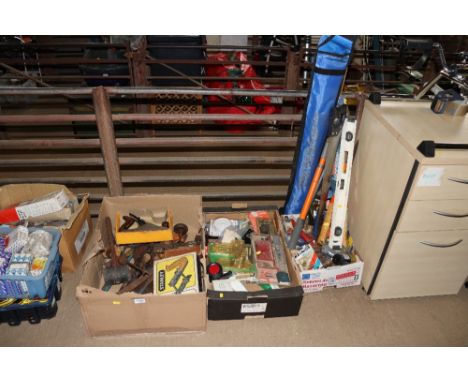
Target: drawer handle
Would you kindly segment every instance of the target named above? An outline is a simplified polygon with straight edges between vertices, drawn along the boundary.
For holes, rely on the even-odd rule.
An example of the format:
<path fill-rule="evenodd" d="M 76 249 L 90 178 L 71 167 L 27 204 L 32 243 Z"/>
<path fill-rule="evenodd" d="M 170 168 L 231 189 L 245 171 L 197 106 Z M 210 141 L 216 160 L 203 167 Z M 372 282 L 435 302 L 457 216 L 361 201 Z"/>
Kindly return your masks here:
<path fill-rule="evenodd" d="M 468 213 L 461 214 L 457 214 L 449 213 L 441 211 L 433 211 L 433 213 L 439 215 L 447 217 L 457 218 L 461 218 L 468 217 Z"/>
<path fill-rule="evenodd" d="M 459 178 L 449 177 L 448 176 L 448 180 L 459 183 L 468 184 L 468 180 Z"/>
<path fill-rule="evenodd" d="M 455 246 L 459 244 L 464 240 L 461 239 L 452 243 L 447 244 L 443 244 L 433 243 L 426 241 L 420 241 L 420 243 L 428 246 L 442 248 L 447 248 Z"/>

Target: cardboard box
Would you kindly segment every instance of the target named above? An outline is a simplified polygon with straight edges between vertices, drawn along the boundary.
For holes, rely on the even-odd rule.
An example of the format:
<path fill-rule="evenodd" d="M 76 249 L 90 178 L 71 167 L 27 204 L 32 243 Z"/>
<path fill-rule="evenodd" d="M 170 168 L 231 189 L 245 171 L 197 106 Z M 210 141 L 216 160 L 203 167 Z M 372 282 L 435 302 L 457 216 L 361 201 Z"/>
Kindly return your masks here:
<path fill-rule="evenodd" d="M 101 245 L 100 240 L 100 230 L 106 217 L 110 217 L 113 223 L 117 211 L 125 211 L 131 208 L 144 208 L 150 206 L 156 208 L 172 208 L 175 223 L 182 222 L 189 226 L 188 239 L 192 241 L 202 226 L 202 207 L 201 196 L 181 195 L 143 195 L 139 196 L 105 197 L 101 206 L 97 225 L 84 266 L 80 283 L 76 289 L 76 295 L 80 304 L 83 318 L 89 334 L 93 336 L 156 332 L 195 332 L 206 331 L 206 293 L 203 285 L 203 291 L 189 294 L 159 296 L 152 294 L 125 293 L 118 295 L 112 292 L 105 292 L 100 289 L 103 284 L 102 274 L 104 257 L 98 254 Z"/>
<path fill-rule="evenodd" d="M 313 270 L 303 271 L 300 274 L 304 291 L 306 293 L 322 291 L 326 287 L 333 287 L 340 288 L 360 285 L 362 276 L 364 263 L 359 259 L 354 263 L 341 266 L 334 266 L 327 268 Z"/>
<path fill-rule="evenodd" d="M 299 272 L 300 274 L 301 283 L 305 293 L 316 292 L 322 291 L 326 287 L 333 287 L 340 288 L 360 285 L 363 271 L 364 264 L 357 255 L 357 262 L 341 266 L 333 266 L 328 268 L 312 269 Z M 293 228 L 292 224 L 284 220 L 285 217 L 297 220 L 299 216 L 298 214 L 294 214 L 290 215 L 282 215 L 283 229 L 288 232 L 291 232 Z"/>
<path fill-rule="evenodd" d="M 65 225 L 58 227 L 62 236 L 59 243 L 59 249 L 63 259 L 62 268 L 63 272 L 73 272 L 80 266 L 90 234 L 92 230 L 92 221 L 89 212 L 88 200 L 89 194 L 80 195 L 78 205 Z M 63 185 L 53 184 L 16 184 L 0 187 L 0 209 L 4 209 L 13 205 L 34 199 L 53 192 L 59 191 L 63 191 L 71 197 L 73 195 L 69 189 Z"/>
<path fill-rule="evenodd" d="M 298 316 L 303 296 L 303 291 L 297 267 L 293 263 L 288 249 L 285 243 L 285 237 L 279 213 L 276 211 L 268 211 L 274 220 L 276 229 L 282 240 L 286 254 L 286 259 L 288 268 L 288 272 L 291 280 L 291 286 L 277 289 L 248 292 L 214 291 L 207 278 L 208 320 L 219 320 L 242 319 L 249 317 L 261 317 L 265 318 L 274 317 Z M 209 222 L 213 218 L 225 217 L 229 219 L 246 219 L 248 212 L 227 212 L 225 213 L 213 213 L 205 214 L 205 222 Z"/>

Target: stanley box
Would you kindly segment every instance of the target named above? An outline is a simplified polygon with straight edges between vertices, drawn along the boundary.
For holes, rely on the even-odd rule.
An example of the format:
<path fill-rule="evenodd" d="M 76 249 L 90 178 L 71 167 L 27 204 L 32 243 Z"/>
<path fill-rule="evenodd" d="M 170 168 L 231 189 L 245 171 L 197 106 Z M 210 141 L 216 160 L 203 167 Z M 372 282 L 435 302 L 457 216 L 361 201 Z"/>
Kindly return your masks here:
<path fill-rule="evenodd" d="M 85 194 L 79 197 L 79 204 L 65 225 L 58 227 L 61 232 L 61 238 L 59 244 L 59 251 L 63 259 L 62 270 L 65 272 L 73 272 L 79 267 L 82 259 L 92 226 L 92 222 L 89 213 L 88 198 L 89 194 Z M 19 184 L 0 187 L 0 210 L 27 201 L 34 199 L 53 192 L 63 190 L 66 194 L 71 195 L 71 193 L 65 186 L 56 184 Z"/>
<path fill-rule="evenodd" d="M 83 273 L 79 284 L 76 290 L 76 295 L 81 306 L 82 315 L 89 334 L 93 336 L 156 332 L 198 332 L 206 330 L 206 295 L 205 291 L 187 294 L 159 296 L 152 294 L 123 293 L 119 295 L 115 293 L 102 291 L 103 281 L 102 273 L 104 257 L 98 253 L 100 246 L 100 229 L 103 225 L 104 217 L 110 217 L 113 224 L 117 212 L 127 213 L 136 207 L 142 209 L 150 207 L 157 209 L 170 208 L 173 213 L 175 223 L 183 222 L 189 227 L 188 240 L 193 240 L 202 226 L 202 208 L 200 196 L 184 195 L 143 195 L 139 196 L 105 197 L 102 202 L 97 225 L 83 269 Z"/>
<path fill-rule="evenodd" d="M 207 280 L 208 314 L 208 320 L 214 320 L 244 319 L 246 317 L 262 317 L 266 318 L 273 317 L 298 316 L 303 296 L 303 291 L 297 269 L 293 265 L 290 254 L 286 246 L 280 217 L 277 211 L 269 211 L 275 222 L 276 229 L 282 240 L 287 257 L 288 272 L 291 280 L 291 286 L 278 289 L 249 292 L 225 292 L 212 290 L 210 285 Z M 226 213 L 211 213 L 205 214 L 205 222 L 209 223 L 210 219 L 225 217 L 229 219 L 247 219 L 247 212 L 228 212 Z"/>

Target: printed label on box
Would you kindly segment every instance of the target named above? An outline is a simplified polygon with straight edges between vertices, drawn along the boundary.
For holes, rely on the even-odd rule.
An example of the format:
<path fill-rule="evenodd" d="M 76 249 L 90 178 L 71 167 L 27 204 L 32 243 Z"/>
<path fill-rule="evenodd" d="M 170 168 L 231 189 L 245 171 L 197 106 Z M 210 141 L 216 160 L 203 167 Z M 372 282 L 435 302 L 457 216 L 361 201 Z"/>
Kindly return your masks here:
<path fill-rule="evenodd" d="M 341 266 L 332 267 L 311 272 L 312 271 L 305 271 L 301 273 L 302 285 L 305 292 L 317 292 L 322 290 L 326 287 L 333 287 L 340 288 L 359 285 L 360 283 L 363 270 L 363 262 L 357 262 L 352 264 Z"/>
<path fill-rule="evenodd" d="M 56 212 L 62 210 L 67 205 L 69 201 L 68 197 L 63 190 L 50 197 L 50 198 L 31 203 L 15 207 L 19 218 L 22 220 L 26 219 L 30 217 L 35 217 L 44 215 Z"/>
<path fill-rule="evenodd" d="M 320 273 L 304 273 L 306 272 L 302 273 L 302 280 L 307 280 L 320 278 Z"/>
<path fill-rule="evenodd" d="M 263 313 L 265 312 L 267 307 L 267 303 L 245 303 L 241 305 L 241 313 Z"/>
<path fill-rule="evenodd" d="M 439 187 L 441 184 L 441 179 L 444 172 L 444 168 L 442 167 L 428 167 L 423 170 L 421 175 L 418 180 L 417 185 L 417 187 Z"/>
<path fill-rule="evenodd" d="M 339 280 L 351 277 L 353 277 L 353 279 L 357 272 L 355 270 L 344 273 L 336 275 L 336 280 Z"/>
<path fill-rule="evenodd" d="M 89 225 L 87 220 L 85 220 L 83 225 L 77 236 L 76 240 L 75 240 L 74 244 L 76 251 L 78 254 L 80 253 L 85 241 L 87 236 L 89 232 Z"/>
<path fill-rule="evenodd" d="M 133 298 L 134 304 L 142 304 L 146 303 L 146 299 L 142 298 L 135 298 L 134 300 Z"/>

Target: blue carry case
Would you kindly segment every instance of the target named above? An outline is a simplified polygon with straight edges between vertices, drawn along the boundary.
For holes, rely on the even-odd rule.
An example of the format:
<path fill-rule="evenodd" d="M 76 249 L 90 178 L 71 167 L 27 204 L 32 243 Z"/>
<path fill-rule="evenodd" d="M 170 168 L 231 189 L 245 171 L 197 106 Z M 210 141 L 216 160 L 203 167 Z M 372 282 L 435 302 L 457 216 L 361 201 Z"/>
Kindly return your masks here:
<path fill-rule="evenodd" d="M 61 287 L 62 276 L 61 271 L 61 256 L 58 256 L 60 260 L 59 266 L 53 276 L 53 278 L 46 297 L 42 299 L 37 298 L 32 300 L 26 299 L 10 299 L 0 300 L 0 323 L 6 322 L 11 326 L 16 326 L 27 320 L 32 324 L 36 324 L 40 323 L 42 319 L 49 319 L 55 317 L 58 310 L 57 302 L 61 299 L 62 290 Z"/>
<path fill-rule="evenodd" d="M 284 209 L 284 214 L 296 214 L 300 213 L 308 191 L 331 125 L 331 117 L 337 102 L 341 87 L 351 55 L 354 39 L 342 36 L 334 35 L 330 36 L 322 36 L 319 42 L 312 80 L 303 119 L 303 127 L 298 138 L 289 188 Z"/>

